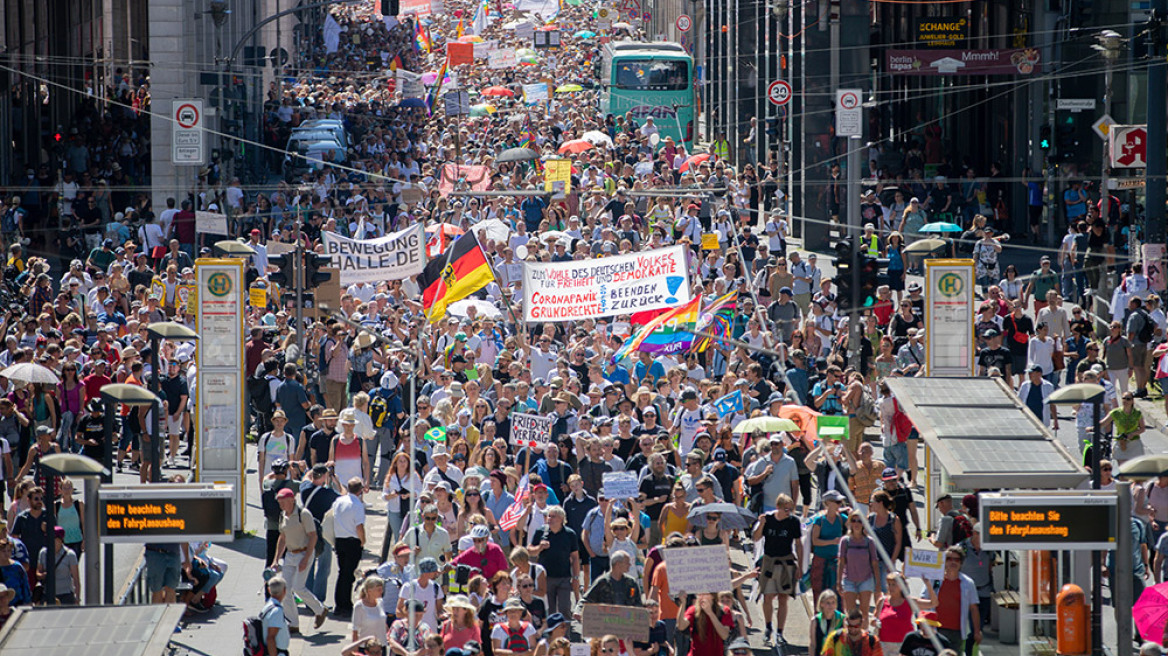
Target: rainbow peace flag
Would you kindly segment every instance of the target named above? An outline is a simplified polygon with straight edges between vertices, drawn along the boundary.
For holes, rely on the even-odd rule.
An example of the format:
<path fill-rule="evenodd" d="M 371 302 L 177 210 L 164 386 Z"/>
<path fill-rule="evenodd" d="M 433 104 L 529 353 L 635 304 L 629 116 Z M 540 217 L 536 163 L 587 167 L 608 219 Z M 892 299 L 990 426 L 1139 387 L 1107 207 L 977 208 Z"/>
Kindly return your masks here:
<path fill-rule="evenodd" d="M 613 356 L 614 362 L 624 359 L 636 351 L 642 351 L 654 354 L 670 354 L 685 351 L 693 345 L 695 338 L 694 331 L 698 321 L 701 305 L 701 295 L 686 304 L 660 315 L 649 322 L 634 336 L 625 342 Z"/>
<path fill-rule="evenodd" d="M 717 338 L 706 336 L 699 336 L 695 351 L 704 352 L 716 343 L 723 344 L 732 337 L 732 329 L 737 309 L 737 290 L 716 299 L 703 310 L 697 324 L 696 330 L 716 334 Z"/>
<path fill-rule="evenodd" d="M 443 61 L 442 65 L 438 71 L 435 85 L 427 95 L 426 102 L 428 113 L 432 113 L 434 105 L 440 97 L 441 89 L 447 73 L 448 65 L 448 59 Z"/>
<path fill-rule="evenodd" d="M 415 23 L 415 46 L 417 50 L 428 54 L 432 49 L 432 42 L 427 31 L 422 26 L 420 21 L 416 20 Z"/>

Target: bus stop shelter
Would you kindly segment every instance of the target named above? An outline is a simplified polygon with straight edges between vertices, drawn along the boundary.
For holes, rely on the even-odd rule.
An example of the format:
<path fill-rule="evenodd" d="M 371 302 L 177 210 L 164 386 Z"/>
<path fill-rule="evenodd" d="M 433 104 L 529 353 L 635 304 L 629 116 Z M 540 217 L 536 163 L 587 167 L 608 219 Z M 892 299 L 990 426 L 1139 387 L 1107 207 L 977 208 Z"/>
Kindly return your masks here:
<path fill-rule="evenodd" d="M 954 488 L 968 490 L 999 489 L 1073 489 L 1088 479 L 1088 472 L 1080 463 L 1028 409 L 1014 391 L 1001 379 L 981 377 L 959 378 L 905 378 L 889 377 L 886 381 L 894 395 L 917 429 L 923 441 Z"/>
<path fill-rule="evenodd" d="M 186 608 L 183 604 L 163 605 L 89 606 L 69 607 L 18 607 L 0 631 L 0 654 L 7 656 L 69 656 L 90 655 L 113 656 L 159 656 L 170 653 L 169 642 Z"/>

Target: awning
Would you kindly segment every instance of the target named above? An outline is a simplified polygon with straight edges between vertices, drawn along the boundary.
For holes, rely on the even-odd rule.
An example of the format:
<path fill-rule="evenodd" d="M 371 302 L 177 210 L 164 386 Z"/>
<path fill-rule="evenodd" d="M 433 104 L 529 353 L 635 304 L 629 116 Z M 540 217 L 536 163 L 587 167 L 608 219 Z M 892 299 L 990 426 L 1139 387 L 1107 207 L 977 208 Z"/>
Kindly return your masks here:
<path fill-rule="evenodd" d="M 1029 410 L 1006 383 L 997 378 L 902 378 L 890 377 L 885 379 L 896 398 L 955 485 L 962 489 L 1071 489 L 1088 479 L 1088 474 L 1079 462 Z"/>
<path fill-rule="evenodd" d="M 168 644 L 186 608 L 181 604 L 164 605 L 67 607 L 61 608 L 19 607 L 0 632 L 0 654 L 7 656 L 74 656 L 96 654 L 103 656 L 161 656 L 169 651 Z"/>

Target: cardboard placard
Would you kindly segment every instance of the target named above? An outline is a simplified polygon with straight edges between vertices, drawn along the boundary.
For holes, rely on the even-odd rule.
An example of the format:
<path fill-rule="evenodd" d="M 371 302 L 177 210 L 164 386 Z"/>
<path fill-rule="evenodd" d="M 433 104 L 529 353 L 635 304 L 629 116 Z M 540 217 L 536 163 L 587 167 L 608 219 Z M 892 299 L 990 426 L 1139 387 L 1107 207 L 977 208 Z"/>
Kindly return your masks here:
<path fill-rule="evenodd" d="M 584 637 L 600 638 L 606 635 L 612 635 L 641 642 L 647 642 L 649 638 L 650 622 L 650 611 L 645 608 L 626 606 L 617 606 L 601 604 L 584 604 L 582 612 L 582 633 Z"/>
<path fill-rule="evenodd" d="M 517 66 L 517 58 L 514 50 L 508 49 L 491 51 L 488 56 L 488 68 L 497 70 L 502 69 L 510 69 Z"/>
<path fill-rule="evenodd" d="M 721 247 L 718 233 L 703 233 L 701 239 L 701 246 L 702 250 L 720 250 Z"/>
<path fill-rule="evenodd" d="M 498 42 L 495 40 L 484 40 L 486 41 L 478 42 L 473 44 L 474 56 L 477 59 L 481 59 L 488 58 L 490 54 L 498 49 Z"/>
<path fill-rule="evenodd" d="M 524 97 L 526 104 L 533 105 L 539 102 L 546 101 L 550 99 L 549 85 L 543 82 L 534 84 L 524 84 L 523 89 Z"/>
<path fill-rule="evenodd" d="M 473 64 L 474 60 L 474 43 L 469 43 L 451 42 L 447 44 L 447 51 L 448 65 L 452 67 L 462 64 Z"/>
<path fill-rule="evenodd" d="M 636 498 L 639 494 L 639 489 L 637 473 L 629 471 L 603 473 L 602 478 L 604 495 L 609 499 L 629 499 Z"/>
<path fill-rule="evenodd" d="M 688 594 L 715 593 L 732 590 L 730 575 L 730 562 L 727 546 L 714 545 L 664 549 L 670 591 L 683 591 Z"/>
<path fill-rule="evenodd" d="M 545 444 L 551 441 L 551 433 L 554 422 L 552 417 L 521 413 L 511 413 L 511 444 L 526 446 L 537 444 Z"/>
<path fill-rule="evenodd" d="M 905 578 L 922 577 L 931 580 L 940 580 L 944 575 L 944 562 L 940 551 L 910 548 L 906 552 L 906 558 L 904 566 L 904 574 Z"/>
<path fill-rule="evenodd" d="M 466 91 L 451 91 L 443 94 L 444 108 L 446 116 L 461 116 L 470 114 L 470 106 L 469 93 Z"/>
<path fill-rule="evenodd" d="M 213 212 L 200 211 L 196 211 L 196 229 L 199 233 L 203 233 L 228 236 L 229 234 L 226 214 Z"/>

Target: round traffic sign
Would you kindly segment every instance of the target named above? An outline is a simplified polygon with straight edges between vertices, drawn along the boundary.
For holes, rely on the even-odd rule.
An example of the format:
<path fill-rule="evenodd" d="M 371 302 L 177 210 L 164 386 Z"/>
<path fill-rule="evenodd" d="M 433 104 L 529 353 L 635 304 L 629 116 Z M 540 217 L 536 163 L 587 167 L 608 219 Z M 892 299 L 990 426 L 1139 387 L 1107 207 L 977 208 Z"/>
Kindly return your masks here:
<path fill-rule="evenodd" d="M 681 14 L 676 20 L 675 25 L 678 31 L 683 32 L 688 32 L 692 27 L 692 20 L 689 15 Z"/>
<path fill-rule="evenodd" d="M 770 102 L 778 106 L 782 106 L 788 103 L 792 92 L 790 84 L 784 80 L 775 80 L 767 86 L 767 97 Z"/>
<path fill-rule="evenodd" d="M 847 91 L 849 92 L 842 92 L 839 97 L 839 104 L 843 109 L 850 110 L 859 107 L 860 103 L 860 99 L 858 94 L 853 92 Z"/>
<path fill-rule="evenodd" d="M 175 113 L 175 117 L 178 124 L 181 128 L 188 129 L 196 127 L 199 122 L 199 112 L 197 107 L 190 103 L 186 103 L 179 106 Z"/>

